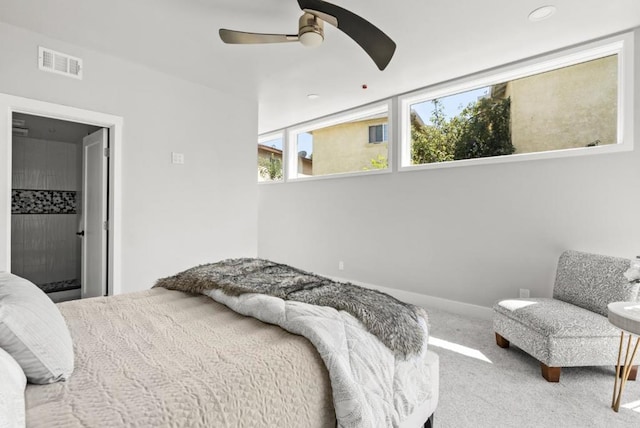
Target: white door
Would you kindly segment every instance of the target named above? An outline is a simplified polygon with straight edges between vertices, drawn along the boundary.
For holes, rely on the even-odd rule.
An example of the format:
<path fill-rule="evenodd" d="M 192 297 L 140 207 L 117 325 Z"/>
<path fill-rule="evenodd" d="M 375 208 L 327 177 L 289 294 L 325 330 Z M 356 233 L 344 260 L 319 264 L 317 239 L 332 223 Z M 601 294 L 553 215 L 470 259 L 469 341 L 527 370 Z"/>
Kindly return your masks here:
<path fill-rule="evenodd" d="M 82 225 L 84 232 L 82 239 L 82 261 L 81 266 L 82 298 L 106 295 L 107 251 L 107 177 L 108 169 L 107 160 L 108 134 L 107 129 L 103 128 L 83 138 L 83 168 Z"/>

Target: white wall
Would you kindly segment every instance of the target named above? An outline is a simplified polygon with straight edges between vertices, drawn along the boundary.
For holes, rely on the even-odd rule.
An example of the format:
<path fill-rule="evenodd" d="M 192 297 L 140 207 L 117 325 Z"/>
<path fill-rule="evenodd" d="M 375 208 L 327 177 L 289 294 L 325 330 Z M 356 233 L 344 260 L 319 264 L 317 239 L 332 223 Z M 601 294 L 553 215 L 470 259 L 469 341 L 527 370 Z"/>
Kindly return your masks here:
<path fill-rule="evenodd" d="M 257 131 L 257 102 L 194 84 L 109 56 L 51 39 L 36 33 L 0 23 L 0 93 L 35 99 L 123 117 L 121 227 L 122 235 L 122 292 L 148 289 L 156 279 L 194 265 L 227 257 L 256 256 L 257 214 L 255 171 L 255 142 Z M 80 81 L 37 70 L 37 52 L 40 45 L 81 58 L 84 62 L 84 79 Z M 10 184 L 4 170 L 0 176 L 0 242 L 6 242 L 6 207 Z M 172 151 L 185 153 L 186 165 L 172 165 L 169 158 Z M 0 270 L 7 270 L 5 254 L 0 254 Z M 8 148 L 0 146 L 0 155 L 5 156 Z M 5 120 L 7 112 L 0 112 L 0 120 Z"/>
<path fill-rule="evenodd" d="M 556 259 L 563 250 L 570 249 L 627 257 L 640 254 L 640 83 L 640 36 L 635 34 L 635 148 L 633 152 L 451 168 L 259 186 L 258 256 L 283 262 L 326 275 L 488 307 L 500 297 L 517 297 L 519 288 L 530 288 L 532 297 L 551 296 Z M 344 260 L 344 271 L 338 271 L 338 260 Z"/>

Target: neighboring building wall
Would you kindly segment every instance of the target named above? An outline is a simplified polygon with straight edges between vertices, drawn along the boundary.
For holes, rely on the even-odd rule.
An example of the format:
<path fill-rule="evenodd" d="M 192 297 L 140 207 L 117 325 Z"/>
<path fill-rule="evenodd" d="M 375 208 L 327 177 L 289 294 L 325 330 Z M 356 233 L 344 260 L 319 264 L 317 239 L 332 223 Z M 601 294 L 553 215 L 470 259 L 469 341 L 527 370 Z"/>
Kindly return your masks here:
<path fill-rule="evenodd" d="M 313 160 L 308 158 L 299 156 L 298 159 L 298 175 L 310 176 L 314 175 L 313 168 Z"/>
<path fill-rule="evenodd" d="M 582 147 L 599 140 L 599 144 L 615 144 L 617 140 L 617 56 L 612 56 L 512 81 L 507 84 L 505 96 L 511 97 L 511 124 L 512 142 L 516 149 L 516 153 L 522 153 Z"/>
<path fill-rule="evenodd" d="M 387 117 L 373 119 L 346 123 L 313 131 L 313 175 L 321 175 L 361 171 L 372 168 L 371 160 L 381 156 L 388 157 L 388 142 L 373 144 L 369 142 L 369 126 L 387 123 Z"/>
<path fill-rule="evenodd" d="M 258 181 L 272 181 L 263 176 L 260 172 L 259 166 L 262 159 L 269 161 L 272 155 L 278 160 L 282 161 L 282 150 L 260 144 L 258 144 L 258 168 L 257 172 L 258 176 Z M 313 163 L 311 159 L 306 158 L 299 156 L 298 159 L 298 175 L 302 175 L 309 176 L 313 175 L 312 171 L 313 169 Z"/>
<path fill-rule="evenodd" d="M 258 145 L 258 159 L 270 159 L 272 153 L 273 155 L 279 159 L 282 159 L 282 151 L 278 149 L 273 148 L 262 145 Z"/>

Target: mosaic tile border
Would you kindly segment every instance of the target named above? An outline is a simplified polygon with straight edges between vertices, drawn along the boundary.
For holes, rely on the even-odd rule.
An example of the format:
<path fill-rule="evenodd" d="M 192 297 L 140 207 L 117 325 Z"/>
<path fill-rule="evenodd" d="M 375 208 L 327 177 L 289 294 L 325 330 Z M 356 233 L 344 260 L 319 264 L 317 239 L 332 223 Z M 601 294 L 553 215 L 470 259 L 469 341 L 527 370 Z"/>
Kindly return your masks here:
<path fill-rule="evenodd" d="M 57 292 L 78 289 L 81 287 L 80 281 L 77 279 L 72 279 L 70 280 L 60 281 L 39 285 L 37 286 L 41 289 L 46 293 Z"/>
<path fill-rule="evenodd" d="M 77 214 L 76 191 L 34 190 L 12 189 L 12 195 L 11 214 Z"/>

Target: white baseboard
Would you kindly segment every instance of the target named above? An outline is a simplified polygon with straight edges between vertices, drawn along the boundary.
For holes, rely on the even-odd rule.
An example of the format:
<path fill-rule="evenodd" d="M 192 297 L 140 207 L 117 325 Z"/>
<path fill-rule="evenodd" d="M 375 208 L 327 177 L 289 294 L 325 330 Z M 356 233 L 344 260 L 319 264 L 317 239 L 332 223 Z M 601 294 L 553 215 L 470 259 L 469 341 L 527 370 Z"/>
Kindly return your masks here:
<path fill-rule="evenodd" d="M 356 285 L 380 291 L 388 294 L 404 302 L 423 307 L 426 309 L 431 308 L 438 309 L 462 315 L 488 320 L 492 320 L 492 308 L 451 300 L 427 295 L 403 290 L 394 289 L 386 287 L 339 278 L 333 278 L 334 280 L 342 282 L 350 282 Z"/>

